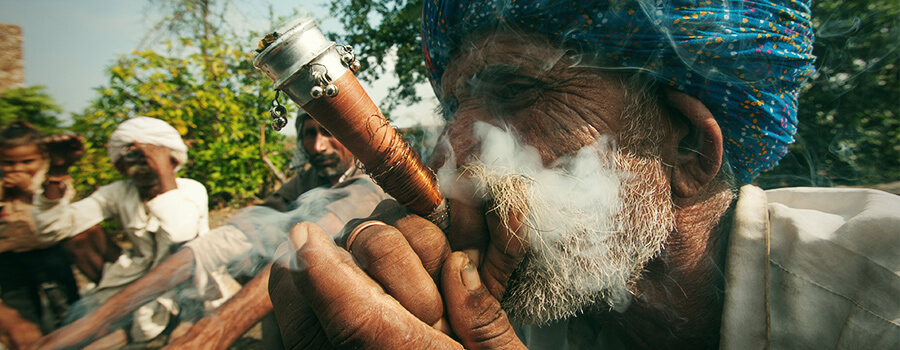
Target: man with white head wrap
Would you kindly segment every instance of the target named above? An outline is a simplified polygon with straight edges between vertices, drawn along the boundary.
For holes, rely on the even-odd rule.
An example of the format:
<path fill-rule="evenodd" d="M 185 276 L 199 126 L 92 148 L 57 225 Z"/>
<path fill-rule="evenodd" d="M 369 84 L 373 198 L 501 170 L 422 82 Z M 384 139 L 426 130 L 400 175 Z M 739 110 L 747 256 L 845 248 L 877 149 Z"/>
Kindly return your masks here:
<path fill-rule="evenodd" d="M 348 220 L 368 215 L 382 200 L 390 197 L 362 171 L 354 165 L 354 156 L 323 127 L 302 110 L 294 121 L 298 137 L 297 146 L 308 164 L 297 175 L 259 205 L 251 206 L 238 211 L 227 223 L 186 244 L 87 315 L 38 340 L 39 348 L 77 348 L 106 335 L 108 326 L 127 316 L 135 306 L 166 292 L 192 277 L 193 289 L 204 299 L 218 299 L 210 305 L 215 307 L 221 299 L 230 298 L 187 329 L 179 327 L 171 332 L 169 347 L 176 348 L 225 349 L 273 309 L 267 293 L 268 272 L 273 260 L 287 250 L 286 233 L 294 224 L 304 221 L 316 222 L 336 235 Z M 277 327 L 269 328 L 267 319 L 263 319 L 262 343 L 264 347 L 281 347 Z M 253 277 L 241 287 L 231 277 Z M 242 288 L 232 297 L 235 287 Z"/>
<path fill-rule="evenodd" d="M 35 206 L 34 217 L 38 234 L 46 241 L 58 241 L 72 236 L 106 219 L 116 218 L 120 222 L 131 245 L 131 249 L 125 250 L 115 263 L 106 266 L 98 286 L 89 292 L 80 306 L 86 309 L 95 307 L 147 272 L 166 258 L 181 244 L 209 232 L 206 187 L 194 180 L 175 177 L 175 171 L 187 161 L 187 148 L 177 131 L 162 120 L 146 117 L 136 117 L 122 123 L 110 136 L 108 154 L 112 163 L 127 179 L 103 186 L 83 200 L 72 202 L 73 193 L 67 180 L 69 168 L 84 153 L 81 138 L 73 135 L 60 135 L 53 137 L 48 145 L 52 163 L 46 180 L 34 199 Z M 133 341 L 145 341 L 155 338 L 166 328 L 171 314 L 177 314 L 179 309 L 172 299 L 174 290 L 139 308 L 133 315 L 131 337 Z M 74 311 L 71 316 L 80 317 Z"/>

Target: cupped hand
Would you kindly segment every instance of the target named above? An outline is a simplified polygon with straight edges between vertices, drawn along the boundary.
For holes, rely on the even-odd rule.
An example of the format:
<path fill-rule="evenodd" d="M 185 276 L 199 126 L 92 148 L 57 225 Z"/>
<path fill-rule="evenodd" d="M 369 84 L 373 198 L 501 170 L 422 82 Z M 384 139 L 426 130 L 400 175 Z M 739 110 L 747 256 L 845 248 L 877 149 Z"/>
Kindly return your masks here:
<path fill-rule="evenodd" d="M 28 321 L 21 319 L 21 320 L 9 326 L 9 328 L 4 328 L 0 327 L 0 342 L 9 349 L 13 350 L 20 349 L 27 349 L 43 335 L 37 325 Z"/>
<path fill-rule="evenodd" d="M 408 214 L 393 201 L 380 204 L 375 216 L 355 222 L 365 228 L 338 240 L 349 244 L 349 252 L 335 246 L 315 225 L 304 223 L 295 227 L 291 235 L 293 243 L 299 248 L 293 273 L 284 263 L 273 266 L 269 287 L 277 318 L 288 348 L 308 348 L 325 344 L 396 348 L 456 347 L 501 349 L 522 347 L 492 291 L 488 289 L 470 256 L 477 258 L 480 254 L 474 251 L 450 253 L 449 245 L 442 231 L 423 218 Z M 393 224 L 370 224 L 372 219 Z M 496 284 L 497 277 L 489 277 Z"/>
<path fill-rule="evenodd" d="M 33 176 L 27 173 L 23 172 L 8 172 L 3 175 L 3 186 L 7 188 L 16 188 L 24 190 L 27 190 L 32 186 Z"/>
<path fill-rule="evenodd" d="M 67 172 L 69 167 L 82 157 L 84 153 L 84 141 L 81 136 L 68 133 L 48 136 L 43 139 L 48 151 L 50 159 L 50 174 L 63 174 Z"/>
<path fill-rule="evenodd" d="M 158 174 L 162 175 L 170 173 L 174 173 L 174 169 L 177 164 L 177 160 L 171 155 L 171 150 L 168 148 L 146 143 L 134 142 L 134 146 L 143 153 L 148 166 Z"/>

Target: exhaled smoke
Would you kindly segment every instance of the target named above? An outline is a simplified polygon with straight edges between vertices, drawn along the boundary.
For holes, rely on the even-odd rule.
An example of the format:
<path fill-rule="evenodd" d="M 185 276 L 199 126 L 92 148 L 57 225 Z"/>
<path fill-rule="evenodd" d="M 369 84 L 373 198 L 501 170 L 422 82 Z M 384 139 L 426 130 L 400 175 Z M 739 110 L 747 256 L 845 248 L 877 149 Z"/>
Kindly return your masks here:
<path fill-rule="evenodd" d="M 672 226 L 671 203 L 665 192 L 651 192 L 664 180 L 659 162 L 635 158 L 620 150 L 615 150 L 608 140 L 601 140 L 545 168 L 536 149 L 522 144 L 510 133 L 488 124 L 477 124 L 474 129 L 482 144 L 482 153 L 477 161 L 466 166 L 463 172 L 469 175 L 477 194 L 486 200 L 491 211 L 525 213 L 525 235 L 530 243 L 527 255 L 512 277 L 502 304 L 512 320 L 519 323 L 544 323 L 570 316 L 605 303 L 614 310 L 624 311 L 631 302 L 630 284 L 647 261 L 658 253 Z M 445 176 L 452 172 L 444 169 L 439 173 Z"/>

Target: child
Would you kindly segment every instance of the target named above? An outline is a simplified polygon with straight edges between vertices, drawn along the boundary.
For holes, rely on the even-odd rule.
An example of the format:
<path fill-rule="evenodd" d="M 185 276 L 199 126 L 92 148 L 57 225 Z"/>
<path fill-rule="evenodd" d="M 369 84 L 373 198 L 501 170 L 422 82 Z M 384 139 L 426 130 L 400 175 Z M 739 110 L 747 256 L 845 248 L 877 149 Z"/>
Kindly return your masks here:
<path fill-rule="evenodd" d="M 47 166 L 48 154 L 40 132 L 25 121 L 16 121 L 0 133 L 0 168 L 2 175 L 0 190 L 0 298 L 5 306 L 16 310 L 24 319 L 37 325 L 45 332 L 51 330 L 64 315 L 71 304 L 79 298 L 77 287 L 67 255 L 61 244 L 41 242 L 34 233 L 34 223 L 32 217 L 32 197 L 43 181 Z M 49 315 L 43 312 L 42 297 L 47 303 Z"/>

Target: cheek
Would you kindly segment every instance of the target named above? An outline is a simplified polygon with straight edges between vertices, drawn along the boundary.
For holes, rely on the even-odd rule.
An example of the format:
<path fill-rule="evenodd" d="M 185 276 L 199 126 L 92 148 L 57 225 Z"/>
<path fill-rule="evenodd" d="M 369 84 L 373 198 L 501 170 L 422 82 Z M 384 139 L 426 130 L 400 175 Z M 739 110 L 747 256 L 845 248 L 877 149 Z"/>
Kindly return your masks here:
<path fill-rule="evenodd" d="M 480 142 L 476 138 L 474 134 L 473 129 L 475 122 L 482 121 L 497 125 L 489 118 L 484 118 L 485 113 L 476 109 L 466 109 L 461 107 L 446 128 L 432 156 L 433 167 L 436 168 L 443 164 L 452 152 L 455 158 L 457 168 L 469 162 L 480 153 Z M 447 149 L 447 145 L 451 146 L 452 150 Z"/>
<path fill-rule="evenodd" d="M 42 161 L 37 161 L 32 163 L 27 166 L 27 171 L 32 174 L 34 174 L 42 170 L 44 166 L 44 162 Z"/>
<path fill-rule="evenodd" d="M 592 144 L 601 136 L 601 132 L 591 124 L 585 122 L 583 116 L 567 108 L 535 108 L 532 113 L 522 118 L 523 122 L 516 127 L 525 143 L 538 149 L 545 166 L 549 165 L 562 156 L 570 154 L 579 150 L 585 146 Z M 611 132 L 605 129 L 606 133 Z"/>
<path fill-rule="evenodd" d="M 311 155 L 316 153 L 315 150 L 315 141 L 314 139 L 304 138 L 302 145 L 307 154 Z"/>

